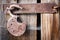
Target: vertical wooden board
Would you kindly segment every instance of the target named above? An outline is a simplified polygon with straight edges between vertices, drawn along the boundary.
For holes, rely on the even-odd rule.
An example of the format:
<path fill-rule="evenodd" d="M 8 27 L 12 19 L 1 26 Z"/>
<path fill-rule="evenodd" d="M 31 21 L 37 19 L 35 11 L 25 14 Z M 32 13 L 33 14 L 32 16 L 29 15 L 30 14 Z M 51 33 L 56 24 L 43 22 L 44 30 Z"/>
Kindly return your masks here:
<path fill-rule="evenodd" d="M 52 38 L 52 40 L 60 40 L 58 39 L 59 38 L 59 13 L 56 14 L 53 14 L 53 16 L 54 18 L 53 19 L 54 21 L 53 20 L 52 35 L 51 38 Z M 53 38 L 52 37 L 53 37 Z"/>
<path fill-rule="evenodd" d="M 51 14 L 41 14 L 41 40 L 51 40 L 51 31 L 53 23 L 53 15 Z"/>
<path fill-rule="evenodd" d="M 59 12 L 55 14 L 53 14 L 53 24 L 52 31 L 52 35 L 51 39 L 54 40 L 60 40 L 58 39 L 59 37 Z M 56 3 L 58 6 L 58 0 L 52 0 L 54 1 L 51 0 L 50 3 L 51 1 Z M 53 38 L 52 39 L 52 37 L 53 37 Z"/>
<path fill-rule="evenodd" d="M 59 25 L 60 23 L 60 8 L 59 9 Z M 59 26 L 59 40 L 60 40 L 60 24 Z M 59 7 L 60 5 L 60 1 L 57 3 L 59 3 Z"/>
<path fill-rule="evenodd" d="M 0 40 L 8 40 L 8 34 L 7 36 L 8 33 L 6 29 L 6 23 L 5 14 L 3 12 L 3 7 L 2 9 L 3 5 L 1 3 L 0 5 Z M 7 37 L 7 38 L 6 39 L 6 37 Z"/>
<path fill-rule="evenodd" d="M 49 14 L 45 13 L 46 14 L 41 14 L 41 40 L 51 40 L 51 32 L 53 25 L 53 14 Z M 48 0 L 41 0 L 41 3 L 48 3 L 50 1 Z"/>
<path fill-rule="evenodd" d="M 5 0 L 5 2 L 8 3 L 17 3 L 17 0 Z M 3 0 L 3 1 L 4 1 L 4 0 Z"/>
<path fill-rule="evenodd" d="M 24 20 L 22 21 L 25 21 L 27 23 L 27 29 L 25 33 L 21 36 L 19 37 L 15 37 L 10 34 L 9 35 L 9 40 L 36 40 L 36 33 L 37 35 L 36 30 L 29 30 L 28 28 L 33 27 L 35 27 L 36 29 L 37 23 L 36 25 L 37 21 L 37 15 L 35 14 L 26 14 L 24 15 L 25 14 L 19 16 Z M 20 0 L 20 2 L 18 3 L 27 4 L 36 3 L 38 1 L 36 0 Z M 14 3 L 12 1 L 9 3 Z"/>
<path fill-rule="evenodd" d="M 49 14 L 49 17 L 48 14 L 41 14 L 41 18 L 42 22 L 41 20 L 42 26 L 41 28 L 42 32 L 41 31 L 42 38 L 41 36 L 42 40 L 58 40 L 58 33 L 59 21 L 59 13 L 55 13 L 57 14 Z M 41 0 L 42 3 L 47 3 L 47 2 L 51 3 L 55 2 L 55 3 L 59 1 L 57 0 Z M 48 20 L 48 18 L 49 18 L 49 19 Z M 47 23 L 46 24 L 46 22 L 47 22 Z"/>

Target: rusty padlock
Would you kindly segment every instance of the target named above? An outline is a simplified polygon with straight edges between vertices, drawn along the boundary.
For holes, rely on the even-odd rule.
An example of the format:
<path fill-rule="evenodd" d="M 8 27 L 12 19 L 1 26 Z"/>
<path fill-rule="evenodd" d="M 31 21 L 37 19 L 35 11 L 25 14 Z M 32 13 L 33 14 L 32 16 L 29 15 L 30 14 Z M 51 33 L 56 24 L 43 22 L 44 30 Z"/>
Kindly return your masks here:
<path fill-rule="evenodd" d="M 20 9 L 18 8 L 22 9 L 23 8 L 18 5 L 10 5 L 9 9 L 7 6 L 7 11 L 10 15 L 11 16 L 7 22 L 7 29 L 9 32 L 10 33 L 14 36 L 19 36 L 23 35 L 26 29 L 26 22 L 18 22 L 17 20 L 18 16 L 17 15 L 13 15 L 13 12 L 10 11 L 14 10 L 14 7 Z"/>

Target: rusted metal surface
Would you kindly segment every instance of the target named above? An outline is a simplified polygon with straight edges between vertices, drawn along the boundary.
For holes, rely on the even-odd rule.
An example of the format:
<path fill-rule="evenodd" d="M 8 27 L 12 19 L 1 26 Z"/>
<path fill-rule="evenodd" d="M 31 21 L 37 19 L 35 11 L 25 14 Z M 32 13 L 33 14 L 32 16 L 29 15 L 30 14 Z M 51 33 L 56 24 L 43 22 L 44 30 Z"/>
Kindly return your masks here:
<path fill-rule="evenodd" d="M 24 9 L 17 11 L 15 11 L 14 14 L 27 13 L 54 13 L 58 11 L 53 8 L 58 5 L 54 4 L 56 3 L 39 3 L 35 4 L 16 4 L 22 7 Z M 4 4 L 4 9 L 5 11 L 6 7 L 10 6 L 12 4 Z"/>
<path fill-rule="evenodd" d="M 12 17 L 8 20 L 7 24 L 7 28 L 10 33 L 14 36 L 19 36 L 23 35 L 26 29 L 26 24 L 24 22 L 22 23 L 17 22 L 17 17 Z"/>

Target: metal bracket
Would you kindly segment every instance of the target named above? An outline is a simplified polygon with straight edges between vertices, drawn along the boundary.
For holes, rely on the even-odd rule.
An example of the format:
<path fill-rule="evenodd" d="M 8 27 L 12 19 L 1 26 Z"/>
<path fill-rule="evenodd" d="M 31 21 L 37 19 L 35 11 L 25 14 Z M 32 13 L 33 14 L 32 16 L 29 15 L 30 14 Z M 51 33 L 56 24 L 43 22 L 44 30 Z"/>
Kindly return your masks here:
<path fill-rule="evenodd" d="M 39 3 L 35 4 L 16 4 L 23 8 L 24 9 L 17 10 L 19 11 L 15 11 L 12 13 L 16 14 L 27 13 L 53 13 L 57 12 L 56 8 L 54 7 L 58 6 L 57 4 L 53 3 Z M 4 7 L 5 5 L 4 9 L 8 6 L 12 5 L 10 4 L 5 4 Z M 58 8 L 59 7 L 57 7 L 57 8 Z"/>

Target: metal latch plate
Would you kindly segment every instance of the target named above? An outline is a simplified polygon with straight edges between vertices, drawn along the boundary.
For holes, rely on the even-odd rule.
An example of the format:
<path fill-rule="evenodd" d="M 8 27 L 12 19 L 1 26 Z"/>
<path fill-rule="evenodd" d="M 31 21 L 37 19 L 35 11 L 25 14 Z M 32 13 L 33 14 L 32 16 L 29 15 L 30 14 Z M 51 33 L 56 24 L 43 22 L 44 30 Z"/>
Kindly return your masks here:
<path fill-rule="evenodd" d="M 35 4 L 16 4 L 22 7 L 24 9 L 17 11 L 15 11 L 14 14 L 18 14 L 25 13 L 53 13 L 57 12 L 57 10 L 53 10 L 54 6 L 58 6 L 54 3 L 39 3 Z M 4 4 L 4 9 L 5 11 L 6 7 L 8 7 L 12 4 Z"/>

